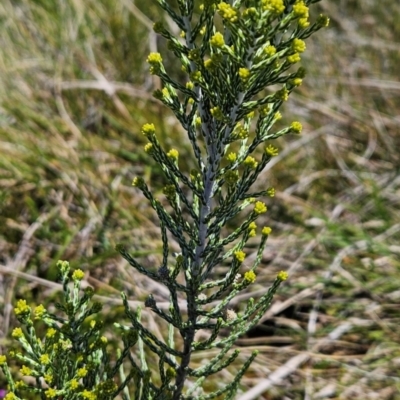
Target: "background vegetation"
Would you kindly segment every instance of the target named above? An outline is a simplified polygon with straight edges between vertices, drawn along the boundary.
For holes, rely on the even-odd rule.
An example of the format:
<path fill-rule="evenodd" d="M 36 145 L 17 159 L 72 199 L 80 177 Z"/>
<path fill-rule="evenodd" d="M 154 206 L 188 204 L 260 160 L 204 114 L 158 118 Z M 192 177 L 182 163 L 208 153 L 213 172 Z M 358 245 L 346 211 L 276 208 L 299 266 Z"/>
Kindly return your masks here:
<path fill-rule="evenodd" d="M 280 140 L 281 152 L 265 173 L 259 187 L 274 186 L 278 194 L 268 202 L 267 222 L 273 229 L 252 296 L 263 294 L 279 269 L 289 270 L 290 275 L 260 327 L 238 341 L 244 359 L 255 347 L 261 351 L 243 381 L 243 393 L 255 387 L 260 389 L 243 395 L 239 399 L 400 399 L 400 332 L 400 171 L 400 80 L 400 3 L 390 0 L 325 0 L 315 8 L 331 17 L 331 26 L 309 39 L 302 63 L 309 72 L 303 86 L 290 99 L 283 112 L 283 123 L 297 119 L 304 123 L 303 135 Z M 165 108 L 150 96 L 159 83 L 148 74 L 145 59 L 150 50 L 165 53 L 165 43 L 151 33 L 151 23 L 163 17 L 155 3 L 145 0 L 89 0 L 84 1 L 4 0 L 0 5 L 0 345 L 2 353 L 10 346 L 9 335 L 16 323 L 11 306 L 19 298 L 25 298 L 34 305 L 54 302 L 58 295 L 56 260 L 66 259 L 86 272 L 86 280 L 106 302 L 106 322 L 124 321 L 118 291 L 125 290 L 134 303 L 143 301 L 150 291 L 159 304 L 166 300 L 167 290 L 130 269 L 113 248 L 122 242 L 150 268 L 159 266 L 161 246 L 157 220 L 140 194 L 131 187 L 132 176 L 143 175 L 161 194 L 163 183 L 159 172 L 143 150 L 142 123 L 153 122 L 161 129 L 165 145 L 181 144 L 185 155 L 185 135 Z M 145 319 L 157 336 L 163 334 L 152 314 L 146 312 Z M 232 379 L 235 370 L 224 371 L 226 379 Z M 179 74 L 172 58 L 167 67 Z M 241 298 L 232 306 L 239 310 Z"/>

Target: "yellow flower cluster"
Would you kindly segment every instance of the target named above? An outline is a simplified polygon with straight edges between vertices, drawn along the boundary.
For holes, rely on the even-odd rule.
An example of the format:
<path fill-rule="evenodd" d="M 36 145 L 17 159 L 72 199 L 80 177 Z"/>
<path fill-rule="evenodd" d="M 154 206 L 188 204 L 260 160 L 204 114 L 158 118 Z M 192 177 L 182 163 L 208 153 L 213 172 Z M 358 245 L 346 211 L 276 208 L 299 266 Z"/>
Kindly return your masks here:
<path fill-rule="evenodd" d="M 277 275 L 277 279 L 282 280 L 280 281 L 284 281 L 288 279 L 289 274 L 285 271 L 280 271 Z"/>
<path fill-rule="evenodd" d="M 237 159 L 237 154 L 233 152 L 232 152 L 228 154 L 226 158 L 230 163 L 234 163 Z"/>
<path fill-rule="evenodd" d="M 246 116 L 247 119 L 251 119 L 254 118 L 255 114 L 255 113 L 254 111 L 250 111 Z"/>
<path fill-rule="evenodd" d="M 243 17 L 248 18 L 252 18 L 257 16 L 258 15 L 257 10 L 255 7 L 250 7 L 243 11 Z"/>
<path fill-rule="evenodd" d="M 255 169 L 257 167 L 258 163 L 253 157 L 249 156 L 244 160 L 243 164 L 247 167 L 251 169 Z"/>
<path fill-rule="evenodd" d="M 210 43 L 213 47 L 220 48 L 224 47 L 225 44 L 223 36 L 220 32 L 218 32 L 214 34 L 210 40 Z"/>
<path fill-rule="evenodd" d="M 292 41 L 291 47 L 294 52 L 301 53 L 305 51 L 306 49 L 306 45 L 304 41 L 300 39 L 296 38 Z"/>
<path fill-rule="evenodd" d="M 163 99 L 169 99 L 171 97 L 169 91 L 167 87 L 165 87 L 161 90 L 162 98 Z"/>
<path fill-rule="evenodd" d="M 248 284 L 254 283 L 256 279 L 256 273 L 255 275 L 254 271 L 247 271 L 244 275 L 244 281 Z"/>
<path fill-rule="evenodd" d="M 279 15 L 283 13 L 285 9 L 284 1 L 282 0 L 262 0 L 263 8 L 265 11 L 269 11 L 274 14 Z"/>
<path fill-rule="evenodd" d="M 150 123 L 147 123 L 142 126 L 142 133 L 147 137 L 153 135 L 155 132 L 155 127 L 153 123 L 149 124 Z"/>
<path fill-rule="evenodd" d="M 154 64 L 158 64 L 162 62 L 162 58 L 160 54 L 161 53 L 153 52 L 151 53 L 150 53 L 147 59 L 147 62 L 152 65 Z"/>
<path fill-rule="evenodd" d="M 267 207 L 264 202 L 258 201 L 255 204 L 254 208 L 254 212 L 258 215 L 265 213 L 267 211 Z"/>
<path fill-rule="evenodd" d="M 310 24 L 309 20 L 307 19 L 309 18 L 300 18 L 298 21 L 298 23 L 299 27 L 303 29 L 307 28 Z"/>
<path fill-rule="evenodd" d="M 244 128 L 241 123 L 238 123 L 235 127 L 235 138 L 242 140 L 246 139 L 249 135 L 248 129 Z"/>
<path fill-rule="evenodd" d="M 49 388 L 45 393 L 47 398 L 55 398 L 57 395 L 57 391 L 55 389 L 51 388 Z"/>
<path fill-rule="evenodd" d="M 224 2 L 222 2 L 217 6 L 218 10 L 219 15 L 220 14 L 222 18 L 232 23 L 236 22 L 238 19 L 237 12 L 231 5 Z"/>
<path fill-rule="evenodd" d="M 28 367 L 24 365 L 20 370 L 21 374 L 25 376 L 30 376 L 32 374 L 32 370 Z"/>
<path fill-rule="evenodd" d="M 271 144 L 266 147 L 265 152 L 268 154 L 266 155 L 272 156 L 276 156 L 280 153 L 278 153 L 278 149 L 272 145 Z"/>
<path fill-rule="evenodd" d="M 88 372 L 86 368 L 85 367 L 81 367 L 83 368 L 78 369 L 77 373 L 77 377 L 82 378 L 86 376 Z"/>
<path fill-rule="evenodd" d="M 302 124 L 300 122 L 296 121 L 292 122 L 292 123 L 290 127 L 292 132 L 300 134 L 302 130 Z"/>
<path fill-rule="evenodd" d="M 202 76 L 201 72 L 199 71 L 195 71 L 190 74 L 190 79 L 194 82 L 199 82 L 201 80 Z"/>
<path fill-rule="evenodd" d="M 295 17 L 300 18 L 308 18 L 309 16 L 309 10 L 307 6 L 305 5 L 304 1 L 298 1 L 297 3 L 293 5 L 293 13 Z"/>
<path fill-rule="evenodd" d="M 271 188 L 267 189 L 267 193 L 270 197 L 274 197 L 275 195 L 275 190 L 272 186 Z"/>
<path fill-rule="evenodd" d="M 257 225 L 254 221 L 250 223 L 248 227 L 249 230 L 252 230 L 257 228 Z"/>
<path fill-rule="evenodd" d="M 74 271 L 72 275 L 72 279 L 75 281 L 81 281 L 84 277 L 84 272 L 80 269 L 78 269 Z"/>
<path fill-rule="evenodd" d="M 169 158 L 174 161 L 177 161 L 179 157 L 179 153 L 178 150 L 174 149 L 171 149 L 167 154 L 168 158 Z"/>
<path fill-rule="evenodd" d="M 150 53 L 147 59 L 147 63 L 150 64 L 150 74 L 154 75 L 159 73 L 161 69 L 162 62 L 162 58 L 160 54 L 161 53 Z"/>
<path fill-rule="evenodd" d="M 272 232 L 272 229 L 269 227 L 264 227 L 262 230 L 262 235 L 267 236 Z"/>
<path fill-rule="evenodd" d="M 17 305 L 14 309 L 15 314 L 18 315 L 26 314 L 30 313 L 31 309 L 30 306 L 27 305 L 26 300 L 20 299 L 19 301 L 18 299 Z"/>
<path fill-rule="evenodd" d="M 74 390 L 78 389 L 78 388 L 80 385 L 78 381 L 79 380 L 73 379 L 69 382 L 69 385 L 70 389 Z"/>
<path fill-rule="evenodd" d="M 17 327 L 18 328 L 14 328 L 12 332 L 12 337 L 14 338 L 18 338 L 16 339 L 20 338 L 24 337 L 24 336 L 23 332 L 21 328 Z"/>
<path fill-rule="evenodd" d="M 239 68 L 239 76 L 242 82 L 246 83 L 249 79 L 251 74 L 249 69 L 245 68 Z"/>
<path fill-rule="evenodd" d="M 90 391 L 86 390 L 84 390 L 81 395 L 82 395 L 84 399 L 91 400 L 96 400 L 97 398 L 96 394 Z"/>
<path fill-rule="evenodd" d="M 34 317 L 35 319 L 39 319 L 43 318 L 44 314 L 47 312 L 45 308 L 45 307 L 41 304 L 35 308 L 34 311 Z"/>
<path fill-rule="evenodd" d="M 216 106 L 218 107 L 212 107 L 210 111 L 212 116 L 217 120 L 222 120 L 224 119 L 224 115 L 220 108 L 220 107 Z"/>
<path fill-rule="evenodd" d="M 45 365 L 49 364 L 50 362 L 50 358 L 48 354 L 44 354 L 40 356 L 40 362 Z"/>
<path fill-rule="evenodd" d="M 287 57 L 287 61 L 292 64 L 299 62 L 301 59 L 300 55 L 298 54 L 300 53 L 294 53 L 294 54 Z"/>
<path fill-rule="evenodd" d="M 234 252 L 234 256 L 237 261 L 241 263 L 243 262 L 246 256 L 246 255 L 243 251 L 239 250 Z"/>
<path fill-rule="evenodd" d="M 264 53 L 269 57 L 270 57 L 276 54 L 277 50 L 276 50 L 275 46 L 271 45 L 269 45 L 264 48 Z"/>
<path fill-rule="evenodd" d="M 302 79 L 300 78 L 296 78 L 292 80 L 291 83 L 295 86 L 300 86 L 302 83 Z"/>
<path fill-rule="evenodd" d="M 250 223 L 248 227 L 249 233 L 249 237 L 255 237 L 256 235 L 256 230 L 257 226 L 255 222 L 254 221 Z"/>
<path fill-rule="evenodd" d="M 144 149 L 146 153 L 151 154 L 151 153 L 153 149 L 153 144 L 151 143 L 147 143 L 144 147 Z"/>
<path fill-rule="evenodd" d="M 55 336 L 57 332 L 54 328 L 49 328 L 46 334 L 46 337 L 51 338 Z"/>

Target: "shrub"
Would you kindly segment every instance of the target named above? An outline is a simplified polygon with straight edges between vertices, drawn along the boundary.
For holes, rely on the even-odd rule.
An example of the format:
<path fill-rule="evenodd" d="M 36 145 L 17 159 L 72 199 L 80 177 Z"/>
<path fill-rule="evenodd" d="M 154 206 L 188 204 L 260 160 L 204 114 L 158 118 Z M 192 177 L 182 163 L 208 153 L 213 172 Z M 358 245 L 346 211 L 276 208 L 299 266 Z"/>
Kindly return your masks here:
<path fill-rule="evenodd" d="M 227 3 L 214 0 L 205 0 L 200 6 L 192 0 L 178 0 L 176 9 L 165 0 L 157 1 L 182 32 L 177 37 L 159 21 L 153 29 L 167 40 L 169 49 L 181 63 L 186 82 L 167 72 L 160 53 L 151 53 L 147 60 L 152 74 L 160 78 L 163 87 L 153 94 L 171 110 L 186 132 L 192 149 L 194 168 L 189 172 L 180 168 L 178 148 L 165 149 L 160 144 L 154 124 L 146 122 L 141 131 L 148 141 L 144 149 L 162 169 L 167 183 L 163 190 L 164 198 L 157 198 L 142 177 L 133 178 L 133 184 L 145 197 L 158 216 L 163 246 L 162 264 L 154 270 L 146 267 L 132 257 L 123 245 L 116 248 L 135 270 L 168 287 L 170 304 L 167 311 L 160 308 L 151 294 L 143 304 L 168 325 L 167 339 L 161 342 L 141 321 L 141 309 L 131 311 L 125 293 L 122 298 L 130 325 L 114 324 L 124 344 L 116 356 L 109 354 L 106 337 L 102 335 L 102 322 L 92 317 L 101 311 L 101 303 L 92 302 L 92 289 L 81 290 L 82 270 L 71 272 L 68 262 L 60 261 L 58 265 L 63 286 L 63 302 L 55 305 L 59 314 L 52 314 L 42 306 L 35 307 L 33 318 L 44 322 L 48 329 L 44 338 L 37 338 L 29 304 L 24 300 L 18 300 L 15 312 L 24 329 L 15 328 L 12 335 L 22 345 L 22 351 L 10 351 L 10 355 L 24 364 L 20 371 L 28 380 L 13 381 L 5 356 L 0 356 L 0 365 L 10 385 L 6 400 L 24 398 L 26 392 L 41 398 L 76 399 L 172 399 L 192 399 L 235 398 L 241 379 L 258 352 L 253 353 L 237 372 L 233 381 L 211 391 L 206 390 L 206 379 L 231 365 L 239 354 L 238 350 L 231 351 L 236 339 L 254 327 L 267 310 L 278 287 L 289 276 L 282 270 L 265 294 L 257 300 L 250 299 L 241 313 L 228 308 L 230 301 L 253 284 L 271 228 L 259 225 L 259 217 L 268 210 L 261 198 L 275 196 L 272 186 L 256 192 L 252 188 L 264 168 L 279 152 L 271 141 L 289 133 L 299 134 L 303 128 L 298 121 L 277 130 L 276 123 L 281 117 L 279 110 L 294 89 L 302 83 L 305 73 L 303 68 L 294 69 L 306 47 L 303 41 L 330 21 L 322 15 L 313 23 L 309 21 L 309 5 L 315 1 L 252 0 Z M 218 353 L 201 366 L 193 369 L 191 362 L 192 354 L 218 348 Z M 257 257 L 244 269 L 247 241 L 259 236 Z M 151 371 L 146 360 L 149 356 L 158 358 L 158 371 Z M 178 245 L 181 251 L 171 258 L 171 237 Z M 202 329 L 210 333 L 207 339 L 197 340 L 195 334 Z M 215 269 L 221 265 L 227 266 L 225 276 L 216 276 Z M 229 333 L 221 338 L 221 328 Z"/>

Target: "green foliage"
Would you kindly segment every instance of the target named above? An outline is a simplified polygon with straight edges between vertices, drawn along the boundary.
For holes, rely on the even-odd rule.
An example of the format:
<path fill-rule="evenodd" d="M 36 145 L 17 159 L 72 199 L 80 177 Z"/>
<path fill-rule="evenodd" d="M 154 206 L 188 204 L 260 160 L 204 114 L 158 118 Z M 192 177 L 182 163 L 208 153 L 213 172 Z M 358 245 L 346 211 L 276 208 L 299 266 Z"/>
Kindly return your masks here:
<path fill-rule="evenodd" d="M 164 150 L 158 141 L 154 124 L 146 123 L 141 130 L 148 142 L 144 149 L 161 166 L 168 183 L 163 190 L 169 205 L 157 199 L 141 177 L 133 179 L 133 185 L 141 190 L 157 214 L 160 221 L 163 244 L 163 261 L 157 273 L 148 271 L 122 247 L 118 248 L 123 257 L 138 271 L 167 286 L 171 294 L 169 315 L 159 309 L 153 297 L 148 297 L 146 304 L 182 336 L 183 349 L 177 353 L 173 345 L 157 342 L 138 322 L 134 325 L 143 340 L 161 359 L 168 355 L 181 358 L 177 364 L 172 357 L 168 363 L 176 372 L 175 384 L 163 381 L 161 387 L 167 387 L 174 399 L 191 398 L 193 387 L 185 395 L 184 387 L 187 379 L 201 377 L 194 384 L 193 388 L 200 388 L 204 378 L 226 367 L 236 358 L 235 354 L 222 361 L 237 338 L 256 324 L 267 309 L 280 282 L 288 276 L 281 272 L 266 295 L 256 302 L 251 301 L 242 315 L 231 314 L 230 320 L 217 319 L 233 298 L 255 281 L 255 270 L 259 264 L 268 234 L 261 235 L 257 257 L 250 271 L 246 272 L 242 280 L 239 270 L 246 255 L 243 250 L 250 236 L 255 234 L 257 217 L 268 210 L 264 203 L 255 199 L 268 194 L 268 190 L 251 193 L 251 187 L 270 160 L 279 152 L 269 141 L 291 132 L 299 134 L 302 125 L 295 121 L 291 126 L 275 131 L 273 126 L 280 116 L 278 110 L 294 88 L 301 84 L 304 73 L 303 69 L 283 75 L 300 59 L 299 53 L 305 50 L 304 39 L 328 23 L 328 19 L 322 16 L 312 25 L 308 21 L 308 6 L 301 1 L 289 6 L 281 2 L 245 3 L 237 2 L 232 6 L 223 2 L 203 4 L 198 22 L 193 19 L 193 2 L 178 2 L 180 16 L 164 0 L 159 3 L 182 31 L 181 40 L 173 35 L 159 22 L 154 29 L 168 40 L 169 48 L 179 60 L 188 79 L 185 85 L 166 72 L 161 54 L 152 52 L 147 59 L 150 66 L 150 73 L 159 76 L 164 86 L 154 94 L 169 108 L 187 132 L 197 166 L 189 178 L 179 167 L 179 154 L 176 149 Z M 196 370 L 189 368 L 193 352 L 212 348 L 223 345 L 223 349 L 214 360 Z M 234 380 L 219 391 L 204 396 L 201 392 L 196 393 L 198 398 L 216 398 L 225 392 L 228 399 L 236 393 L 240 378 L 250 364 L 253 355 Z M 172 267 L 168 258 L 170 246 L 167 232 L 173 235 L 179 246 L 181 253 Z M 253 204 L 253 208 L 238 227 L 229 233 L 223 232 L 225 226 Z M 228 271 L 222 279 L 213 279 L 213 270 L 223 261 L 231 263 Z M 208 329 L 212 331 L 210 338 L 201 344 L 195 341 L 195 333 L 201 329 Z M 178 302 L 177 292 L 185 293 L 187 304 L 187 317 L 183 317 Z M 215 340 L 221 327 L 230 327 L 230 337 L 223 341 Z M 264 88 L 277 84 L 281 86 L 269 95 L 263 94 Z M 215 23 L 215 14 L 222 18 L 223 32 L 219 31 Z M 180 271 L 184 272 L 185 284 L 178 283 L 177 277 Z M 259 147 L 264 147 L 260 160 L 254 158 Z M 219 304 L 211 308 L 207 305 L 217 300 Z M 152 392 L 153 397 L 160 396 L 161 392 Z M 224 166 L 226 155 L 229 163 Z"/>
<path fill-rule="evenodd" d="M 47 329 L 44 337 L 37 337 L 34 323 L 31 317 L 31 307 L 27 305 L 26 300 L 19 300 L 14 311 L 24 330 L 18 327 L 13 330 L 12 335 L 21 344 L 21 351 L 9 351 L 10 356 L 23 364 L 20 373 L 24 376 L 32 377 L 36 384 L 28 384 L 21 380 L 14 383 L 4 355 L 0 359 L 0 365 L 9 383 L 9 392 L 5 399 L 24 399 L 32 393 L 41 398 L 87 399 L 107 399 L 114 398 L 114 394 L 118 392 L 114 379 L 125 355 L 120 356 L 112 367 L 106 350 L 108 339 L 101 334 L 103 326 L 101 319 L 96 315 L 102 310 L 102 304 L 97 302 L 92 303 L 91 299 L 94 293 L 93 289 L 88 287 L 81 296 L 81 281 L 85 274 L 79 269 L 70 274 L 69 263 L 61 260 L 58 264 L 64 295 L 62 303 L 56 303 L 57 314 L 49 313 L 42 304 L 34 309 L 34 320 L 43 322 Z M 134 342 L 124 339 L 129 348 Z M 72 277 L 72 289 L 69 284 Z M 123 382 L 120 391 L 127 382 Z"/>

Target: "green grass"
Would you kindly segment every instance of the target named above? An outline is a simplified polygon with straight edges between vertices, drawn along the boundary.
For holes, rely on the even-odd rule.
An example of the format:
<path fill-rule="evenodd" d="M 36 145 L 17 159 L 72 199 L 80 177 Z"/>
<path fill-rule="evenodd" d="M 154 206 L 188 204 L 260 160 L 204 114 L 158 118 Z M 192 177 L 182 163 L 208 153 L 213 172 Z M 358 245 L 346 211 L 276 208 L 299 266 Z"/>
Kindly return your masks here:
<path fill-rule="evenodd" d="M 318 8 L 331 16 L 331 27 L 310 38 L 302 63 L 309 73 L 304 83 L 283 109 L 284 121 L 300 120 L 304 126 L 303 136 L 280 139 L 280 161 L 265 173 L 258 187 L 276 186 L 276 198 L 268 200 L 267 222 L 273 229 L 252 295 L 261 295 L 280 269 L 290 270 L 290 280 L 280 291 L 266 319 L 269 325 L 267 337 L 264 329 L 240 340 L 243 357 L 256 348 L 261 352 L 243 381 L 243 393 L 301 353 L 309 356 L 288 376 L 268 389 L 259 399 L 283 399 L 325 398 L 316 396 L 324 387 L 332 388 L 330 398 L 353 399 L 400 399 L 399 363 L 400 235 L 399 119 L 400 99 L 399 65 L 400 5 L 393 1 L 369 2 L 358 0 L 337 2 L 324 0 Z M 60 257 L 85 270 L 87 281 L 102 295 L 118 300 L 118 292 L 124 289 L 132 300 L 142 301 L 150 291 L 161 302 L 167 300 L 165 288 L 156 286 L 127 267 L 114 250 L 114 244 L 125 243 L 149 268 L 157 268 L 162 254 L 157 220 L 142 197 L 130 185 L 133 176 L 143 175 L 159 192 L 164 184 L 160 173 L 143 150 L 142 124 L 151 121 L 161 128 L 163 145 L 167 148 L 182 142 L 182 168 L 190 171 L 189 151 L 182 131 L 167 110 L 149 96 L 158 83 L 147 75 L 146 56 L 155 43 L 164 54 L 165 42 L 149 42 L 148 22 L 161 17 L 155 4 L 142 0 L 134 3 L 149 19 L 140 19 L 130 0 L 119 2 L 100 0 L 54 2 L 21 0 L 1 2 L 0 9 L 0 153 L 0 345 L 2 351 L 9 346 L 9 333 L 17 321 L 9 312 L 9 305 L 22 296 L 35 304 L 54 300 L 57 296 L 55 263 Z M 334 329 L 348 322 L 352 326 L 332 343 L 321 343 Z M 123 318 L 121 308 L 106 307 L 109 321 Z M 149 323 L 159 336 L 163 332 L 149 313 Z M 236 372 L 230 369 L 223 375 L 227 380 Z M 171 57 L 167 64 L 179 71 Z M 217 381 L 209 383 L 211 389 L 219 385 Z M 242 308 L 239 301 L 231 306 Z M 249 256 L 256 250 L 249 247 Z"/>

